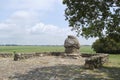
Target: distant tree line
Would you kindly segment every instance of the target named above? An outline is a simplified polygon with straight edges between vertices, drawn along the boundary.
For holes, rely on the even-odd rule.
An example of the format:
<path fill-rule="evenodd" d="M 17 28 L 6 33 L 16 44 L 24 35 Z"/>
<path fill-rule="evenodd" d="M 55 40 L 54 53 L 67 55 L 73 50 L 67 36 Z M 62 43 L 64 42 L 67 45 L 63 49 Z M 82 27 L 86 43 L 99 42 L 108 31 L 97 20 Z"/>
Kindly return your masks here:
<path fill-rule="evenodd" d="M 62 45 L 27 45 L 15 44 L 0 44 L 0 46 L 64 46 Z"/>

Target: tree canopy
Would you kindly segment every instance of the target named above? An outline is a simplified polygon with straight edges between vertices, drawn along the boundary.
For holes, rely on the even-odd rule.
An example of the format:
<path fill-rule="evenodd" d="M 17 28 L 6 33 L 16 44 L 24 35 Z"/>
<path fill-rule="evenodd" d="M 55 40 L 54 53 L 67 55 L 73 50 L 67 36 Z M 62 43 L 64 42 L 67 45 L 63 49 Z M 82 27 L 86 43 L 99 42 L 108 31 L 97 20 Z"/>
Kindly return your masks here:
<path fill-rule="evenodd" d="M 99 38 L 110 35 L 113 33 L 114 34 L 120 35 L 120 0 L 63 0 L 63 4 L 67 6 L 65 10 L 65 14 L 66 20 L 68 20 L 70 28 L 71 26 L 73 31 L 74 30 L 76 31 L 78 36 L 81 35 L 87 38 L 92 37 L 99 37 Z"/>

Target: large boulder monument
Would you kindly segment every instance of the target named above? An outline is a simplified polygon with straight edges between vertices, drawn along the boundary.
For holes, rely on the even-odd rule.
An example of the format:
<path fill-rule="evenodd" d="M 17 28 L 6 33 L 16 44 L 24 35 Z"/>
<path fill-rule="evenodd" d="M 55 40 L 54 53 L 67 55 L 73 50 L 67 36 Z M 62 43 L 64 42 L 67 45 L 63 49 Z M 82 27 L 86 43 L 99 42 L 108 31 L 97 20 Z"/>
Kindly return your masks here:
<path fill-rule="evenodd" d="M 65 53 L 70 54 L 79 54 L 80 52 L 79 48 L 80 50 L 80 44 L 78 40 L 75 36 L 69 35 L 68 36 L 65 41 L 64 44 L 65 49 Z"/>

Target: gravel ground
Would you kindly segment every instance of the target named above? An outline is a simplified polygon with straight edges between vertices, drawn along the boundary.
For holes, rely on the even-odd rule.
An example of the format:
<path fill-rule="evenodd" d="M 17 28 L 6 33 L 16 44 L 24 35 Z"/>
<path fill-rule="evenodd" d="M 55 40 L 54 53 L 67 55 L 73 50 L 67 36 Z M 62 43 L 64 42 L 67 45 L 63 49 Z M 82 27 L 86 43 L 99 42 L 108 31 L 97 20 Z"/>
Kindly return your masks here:
<path fill-rule="evenodd" d="M 59 74 L 60 75 L 58 76 L 64 76 L 65 78 L 65 74 L 63 75 L 62 74 L 61 70 L 62 72 L 63 70 L 63 74 L 65 69 L 62 68 L 66 68 L 67 70 L 68 66 L 71 66 L 72 69 L 72 64 L 73 65 L 77 65 L 73 67 L 73 68 L 78 67 L 79 67 L 84 64 L 84 59 L 77 59 L 63 58 L 52 56 L 46 56 L 44 57 L 32 58 L 24 60 L 18 61 L 13 61 L 13 58 L 0 58 L 0 80 L 52 80 L 53 77 L 51 76 L 55 76 L 54 77 Z M 69 76 L 70 76 L 69 74 L 68 78 Z M 70 79 L 66 79 L 68 80 Z"/>
<path fill-rule="evenodd" d="M 81 59 L 76 59 L 64 58 L 52 56 L 44 56 L 46 57 L 41 57 L 31 58 L 19 61 L 13 61 L 13 58 L 0 58 L 0 80 L 120 80 L 120 68 L 114 67 L 103 67 L 99 69 L 91 70 L 85 69 L 83 65 L 84 65 L 84 59 L 80 58 Z"/>

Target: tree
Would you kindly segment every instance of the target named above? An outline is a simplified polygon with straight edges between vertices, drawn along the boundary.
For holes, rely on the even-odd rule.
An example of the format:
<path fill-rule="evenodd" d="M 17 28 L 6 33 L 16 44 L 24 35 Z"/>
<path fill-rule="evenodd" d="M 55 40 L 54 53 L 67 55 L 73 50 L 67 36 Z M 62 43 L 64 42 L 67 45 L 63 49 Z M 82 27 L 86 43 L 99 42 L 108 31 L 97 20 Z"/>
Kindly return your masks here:
<path fill-rule="evenodd" d="M 63 4 L 67 6 L 67 8 L 65 10 L 65 14 L 66 20 L 68 20 L 70 28 L 71 26 L 73 31 L 74 30 L 76 31 L 78 36 L 81 35 L 85 37 L 86 38 L 93 37 L 97 37 L 101 38 L 107 36 L 111 34 L 115 34 L 120 35 L 120 0 L 63 0 Z M 114 36 L 113 38 L 115 38 Z"/>
<path fill-rule="evenodd" d="M 112 39 L 108 36 L 107 37 L 96 40 L 92 45 L 92 47 L 94 50 L 95 51 L 98 53 L 111 53 L 114 54 L 112 53 L 116 54 L 120 54 L 120 41 L 119 41 Z"/>

